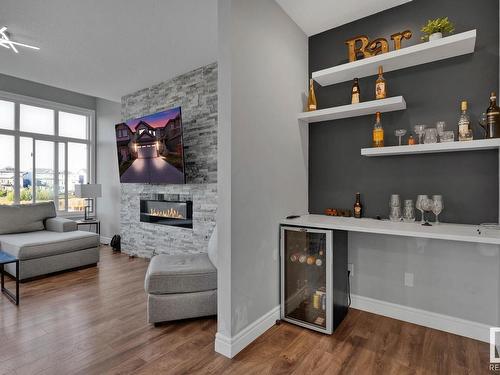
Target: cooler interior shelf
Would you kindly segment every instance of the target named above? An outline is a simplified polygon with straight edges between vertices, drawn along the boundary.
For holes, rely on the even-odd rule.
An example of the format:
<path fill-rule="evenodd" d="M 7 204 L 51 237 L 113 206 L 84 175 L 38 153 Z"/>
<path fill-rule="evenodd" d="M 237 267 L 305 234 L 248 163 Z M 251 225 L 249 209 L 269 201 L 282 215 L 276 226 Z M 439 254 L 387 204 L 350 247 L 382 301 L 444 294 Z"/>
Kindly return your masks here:
<path fill-rule="evenodd" d="M 298 119 L 305 123 L 310 123 L 348 118 L 374 114 L 377 112 L 388 112 L 402 110 L 406 109 L 406 103 L 403 96 L 397 96 L 384 99 L 370 101 L 334 107 L 308 112 L 303 112 L 298 115 Z"/>

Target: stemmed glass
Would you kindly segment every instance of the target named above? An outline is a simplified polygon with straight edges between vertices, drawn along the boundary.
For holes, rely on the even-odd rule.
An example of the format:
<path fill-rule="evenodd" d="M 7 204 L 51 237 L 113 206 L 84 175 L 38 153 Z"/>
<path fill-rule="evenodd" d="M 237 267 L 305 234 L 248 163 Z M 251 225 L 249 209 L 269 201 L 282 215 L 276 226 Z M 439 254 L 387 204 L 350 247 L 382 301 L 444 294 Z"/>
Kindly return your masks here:
<path fill-rule="evenodd" d="M 407 130 L 405 129 L 397 129 L 394 131 L 395 137 L 396 135 L 399 139 L 399 146 L 403 145 L 402 144 L 402 138 L 407 132 Z"/>
<path fill-rule="evenodd" d="M 423 139 L 422 138 L 425 132 L 426 125 L 416 125 L 415 124 L 414 129 L 415 134 L 417 134 L 419 138 L 419 144 L 421 144 L 423 143 Z"/>
<path fill-rule="evenodd" d="M 425 212 L 432 212 L 433 210 L 434 205 L 434 201 L 431 199 L 428 198 L 422 202 L 422 207 Z M 424 224 L 421 225 L 427 226 L 431 226 L 431 225 L 426 219 Z"/>
<path fill-rule="evenodd" d="M 436 220 L 435 218 L 435 223 L 438 224 L 440 223 L 438 219 L 438 215 L 441 213 L 444 208 L 443 199 L 442 200 L 442 195 L 433 195 L 433 203 L 432 212 L 434 213 Z"/>
<path fill-rule="evenodd" d="M 424 202 L 425 202 L 429 199 L 427 195 L 418 195 L 417 198 L 415 206 L 417 210 L 419 210 L 421 213 L 421 223 L 422 225 L 425 224 L 424 209 Z"/>

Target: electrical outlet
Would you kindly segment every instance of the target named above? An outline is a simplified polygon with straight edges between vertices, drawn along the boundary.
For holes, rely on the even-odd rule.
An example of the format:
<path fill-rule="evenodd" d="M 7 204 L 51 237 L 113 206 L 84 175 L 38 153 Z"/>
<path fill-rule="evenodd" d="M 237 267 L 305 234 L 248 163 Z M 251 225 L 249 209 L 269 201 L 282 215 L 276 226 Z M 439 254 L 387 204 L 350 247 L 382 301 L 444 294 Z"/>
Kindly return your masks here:
<path fill-rule="evenodd" d="M 404 277 L 404 285 L 408 287 L 413 287 L 414 285 L 414 274 L 412 273 L 405 272 Z"/>
<path fill-rule="evenodd" d="M 350 276 L 353 276 L 354 274 L 354 267 L 353 263 L 348 263 L 348 271 L 350 272 Z"/>

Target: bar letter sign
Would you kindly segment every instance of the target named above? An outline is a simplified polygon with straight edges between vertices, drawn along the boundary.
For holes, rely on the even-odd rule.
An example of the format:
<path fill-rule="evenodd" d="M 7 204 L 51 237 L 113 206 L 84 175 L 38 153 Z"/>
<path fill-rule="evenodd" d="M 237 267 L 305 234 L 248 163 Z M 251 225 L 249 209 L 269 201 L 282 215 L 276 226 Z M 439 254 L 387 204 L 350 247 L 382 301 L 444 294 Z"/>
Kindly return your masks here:
<path fill-rule="evenodd" d="M 365 58 L 389 52 L 389 42 L 384 38 L 378 38 L 371 41 L 369 39 L 366 35 L 361 35 L 348 40 L 344 43 L 348 46 L 348 56 L 350 62 L 356 61 L 359 58 Z M 403 39 L 409 39 L 412 37 L 412 33 L 409 29 L 404 31 L 391 35 L 391 40 L 393 41 L 394 49 L 397 50 L 401 48 L 401 43 Z"/>

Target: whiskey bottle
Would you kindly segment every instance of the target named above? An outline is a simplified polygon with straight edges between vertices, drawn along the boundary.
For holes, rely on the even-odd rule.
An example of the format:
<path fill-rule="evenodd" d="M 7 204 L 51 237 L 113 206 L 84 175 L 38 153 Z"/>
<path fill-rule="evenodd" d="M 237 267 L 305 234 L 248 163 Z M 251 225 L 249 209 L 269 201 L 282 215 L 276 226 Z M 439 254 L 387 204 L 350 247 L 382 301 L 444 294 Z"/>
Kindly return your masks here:
<path fill-rule="evenodd" d="M 360 91 L 359 82 L 358 78 L 355 78 L 354 81 L 352 88 L 351 97 L 351 104 L 355 104 L 360 103 Z"/>
<path fill-rule="evenodd" d="M 472 130 L 470 122 L 470 118 L 467 112 L 468 104 L 465 100 L 461 102 L 461 114 L 459 118 L 458 125 L 458 137 L 459 141 L 465 141 L 472 140 L 473 138 Z"/>
<path fill-rule="evenodd" d="M 497 100 L 496 93 L 492 92 L 490 96 L 490 104 L 486 112 L 486 138 L 495 138 L 500 136 L 500 109 L 497 105 L 496 100 Z"/>
<path fill-rule="evenodd" d="M 353 210 L 354 212 L 354 217 L 357 218 L 361 218 L 362 216 L 362 205 L 360 201 L 360 194 L 358 191 L 356 194 L 356 199 Z"/>
<path fill-rule="evenodd" d="M 376 81 L 375 90 L 375 95 L 376 99 L 383 99 L 387 97 L 386 84 L 386 82 L 383 76 L 383 70 L 382 66 L 378 66 L 378 77 Z"/>
<path fill-rule="evenodd" d="M 309 86 L 309 91 L 308 100 L 307 111 L 313 111 L 317 110 L 317 103 L 315 94 L 314 89 L 314 83 L 313 79 L 310 79 Z"/>
<path fill-rule="evenodd" d="M 381 123 L 381 113 L 377 111 L 376 116 L 376 122 L 374 125 L 372 136 L 373 143 L 373 147 L 384 147 L 384 130 Z"/>

